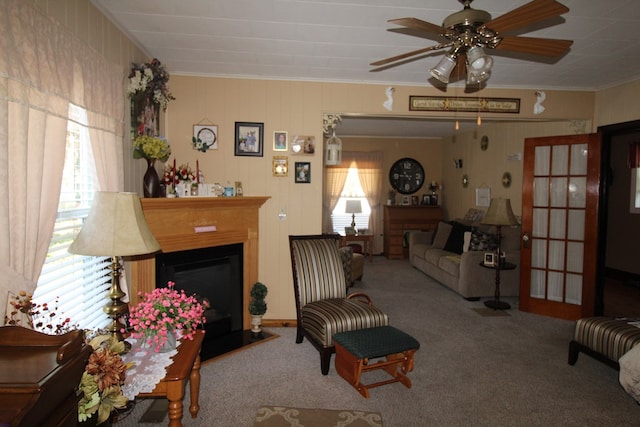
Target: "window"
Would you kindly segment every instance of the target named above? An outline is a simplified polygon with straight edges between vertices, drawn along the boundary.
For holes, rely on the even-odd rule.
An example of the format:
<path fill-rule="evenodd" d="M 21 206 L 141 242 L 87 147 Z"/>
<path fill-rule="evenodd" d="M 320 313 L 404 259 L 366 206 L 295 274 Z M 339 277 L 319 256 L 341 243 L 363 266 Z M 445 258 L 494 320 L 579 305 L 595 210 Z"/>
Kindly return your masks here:
<path fill-rule="evenodd" d="M 332 214 L 333 232 L 345 235 L 345 227 L 350 227 L 352 222 L 352 215 L 345 212 L 347 200 L 360 200 L 362 207 L 362 213 L 355 214 L 356 229 L 367 229 L 371 212 L 370 206 L 364 194 L 358 174 L 358 168 L 351 167 L 348 172 L 347 178 L 339 200 Z"/>
<path fill-rule="evenodd" d="M 73 323 L 84 329 L 94 329 L 106 327 L 109 322 L 108 316 L 100 309 L 107 301 L 111 280 L 108 257 L 88 257 L 69 254 L 67 250 L 82 226 L 88 214 L 93 197 L 94 192 L 98 190 L 85 110 L 71 104 L 69 112 L 71 118 L 68 122 L 65 161 L 58 211 L 54 230 L 47 256 L 34 293 L 34 301 L 40 304 L 47 303 L 56 316 L 50 323 L 55 326 L 61 323 L 61 319 L 69 317 Z"/>
<path fill-rule="evenodd" d="M 635 214 L 640 214 L 640 175 L 638 172 L 638 168 L 631 169 L 630 204 L 630 213 Z"/>

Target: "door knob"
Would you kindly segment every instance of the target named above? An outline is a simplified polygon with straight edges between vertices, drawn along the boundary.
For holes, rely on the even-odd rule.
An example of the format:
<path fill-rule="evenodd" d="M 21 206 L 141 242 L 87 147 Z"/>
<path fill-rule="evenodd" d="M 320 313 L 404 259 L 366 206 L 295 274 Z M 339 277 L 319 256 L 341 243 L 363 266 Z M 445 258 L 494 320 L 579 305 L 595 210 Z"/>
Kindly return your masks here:
<path fill-rule="evenodd" d="M 530 246 L 530 237 L 528 233 L 524 233 L 522 236 L 522 239 L 524 248 L 529 248 Z"/>

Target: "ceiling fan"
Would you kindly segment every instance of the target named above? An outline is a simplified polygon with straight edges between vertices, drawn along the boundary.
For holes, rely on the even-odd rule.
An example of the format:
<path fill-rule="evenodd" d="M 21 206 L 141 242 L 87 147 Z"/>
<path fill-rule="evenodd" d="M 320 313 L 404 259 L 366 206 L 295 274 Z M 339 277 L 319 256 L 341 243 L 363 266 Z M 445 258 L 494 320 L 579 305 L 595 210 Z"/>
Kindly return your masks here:
<path fill-rule="evenodd" d="M 430 70 L 431 75 L 444 84 L 449 83 L 452 75 L 458 78 L 466 74 L 466 84 L 481 84 L 490 78 L 493 58 L 485 53 L 484 48 L 509 51 L 552 57 L 559 57 L 566 53 L 573 43 L 571 40 L 525 37 L 504 34 L 524 27 L 556 17 L 569 11 L 567 7 L 554 0 L 535 0 L 493 19 L 487 11 L 471 8 L 472 0 L 457 0 L 464 5 L 464 9 L 448 16 L 440 26 L 415 18 L 406 18 L 392 19 L 387 22 L 403 26 L 388 31 L 402 32 L 443 41 L 438 44 L 377 61 L 369 64 L 378 67 L 371 71 L 379 71 L 417 59 L 418 55 L 442 49 L 450 49 L 436 66 Z"/>

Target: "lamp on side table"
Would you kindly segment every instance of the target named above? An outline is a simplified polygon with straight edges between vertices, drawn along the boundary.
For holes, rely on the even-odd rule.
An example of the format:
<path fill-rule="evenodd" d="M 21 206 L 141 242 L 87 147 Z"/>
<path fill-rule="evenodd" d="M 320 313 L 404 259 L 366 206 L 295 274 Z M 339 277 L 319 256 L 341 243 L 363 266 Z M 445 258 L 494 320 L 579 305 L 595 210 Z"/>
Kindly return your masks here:
<path fill-rule="evenodd" d="M 482 221 L 483 224 L 494 225 L 497 227 L 497 232 L 498 246 L 496 259 L 497 261 L 493 267 L 496 271 L 495 288 L 494 300 L 488 300 L 484 302 L 485 306 L 497 310 L 506 310 L 511 308 L 509 304 L 500 300 L 500 273 L 501 269 L 510 269 L 515 268 L 515 265 L 505 263 L 503 264 L 501 256 L 502 253 L 501 248 L 502 235 L 501 228 L 504 225 L 511 226 L 519 224 L 511 207 L 510 199 L 497 198 L 493 198 L 487 211 Z"/>
<path fill-rule="evenodd" d="M 122 336 L 119 318 L 128 313 L 128 305 L 120 299 L 126 295 L 120 288 L 121 262 L 120 257 L 149 254 L 159 250 L 160 246 L 148 227 L 143 214 L 138 194 L 133 193 L 97 192 L 94 197 L 90 212 L 81 230 L 67 251 L 73 254 L 92 256 L 108 256 L 112 258 L 111 270 L 112 284 L 109 293 L 110 302 L 103 307 L 103 311 L 113 319 L 107 331 L 119 341 L 124 341 Z"/>

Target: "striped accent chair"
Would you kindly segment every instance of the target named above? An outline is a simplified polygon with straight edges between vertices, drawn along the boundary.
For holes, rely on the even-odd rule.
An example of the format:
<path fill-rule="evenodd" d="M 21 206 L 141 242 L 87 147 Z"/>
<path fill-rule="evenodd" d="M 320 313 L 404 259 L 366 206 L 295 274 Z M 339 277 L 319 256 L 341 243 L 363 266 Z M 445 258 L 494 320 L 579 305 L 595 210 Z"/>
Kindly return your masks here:
<path fill-rule="evenodd" d="M 574 339 L 570 341 L 568 363 L 573 366 L 577 361 L 579 352 L 587 354 L 619 370 L 619 359 L 636 345 L 640 344 L 640 319 L 617 318 L 598 316 L 579 319 L 575 322 Z"/>
<path fill-rule="evenodd" d="M 353 293 L 347 297 L 347 282 L 339 248 L 340 237 L 335 235 L 309 235 L 305 236 L 289 236 L 297 318 L 297 330 L 296 343 L 302 343 L 305 336 L 320 353 L 322 375 L 328 375 L 331 357 L 335 350 L 333 335 L 340 332 L 388 325 L 388 316 L 380 310 L 372 305 L 369 297 L 362 293 Z"/>

